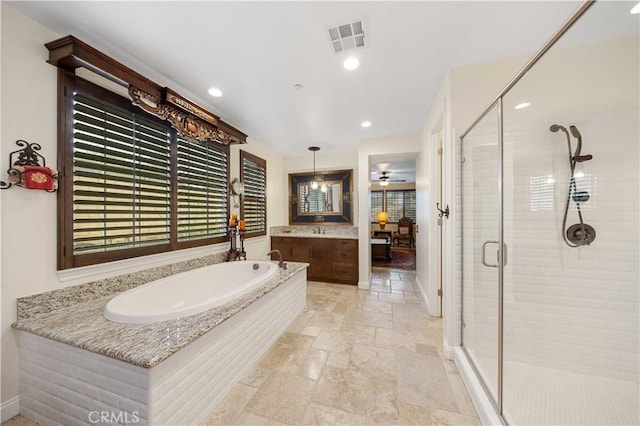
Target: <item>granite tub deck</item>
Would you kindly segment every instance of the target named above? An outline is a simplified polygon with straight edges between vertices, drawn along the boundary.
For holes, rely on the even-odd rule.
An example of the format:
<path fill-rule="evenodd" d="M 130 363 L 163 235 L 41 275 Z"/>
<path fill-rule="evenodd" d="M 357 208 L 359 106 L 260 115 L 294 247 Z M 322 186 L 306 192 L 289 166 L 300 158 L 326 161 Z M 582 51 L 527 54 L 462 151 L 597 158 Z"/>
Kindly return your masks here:
<path fill-rule="evenodd" d="M 18 319 L 11 327 L 146 368 L 153 367 L 277 287 L 289 278 L 307 267 L 306 263 L 287 262 L 287 270 L 279 269 L 279 275 L 262 286 L 242 297 L 205 312 L 180 319 L 147 324 L 123 324 L 106 320 L 103 316 L 104 307 L 111 298 L 124 291 L 155 280 L 189 270 L 218 263 L 214 255 L 194 261 L 182 262 L 118 277 L 26 297 L 18 299 Z"/>
<path fill-rule="evenodd" d="M 25 417 L 40 424 L 94 424 L 97 413 L 107 415 L 111 423 L 162 424 L 200 424 L 224 397 L 306 306 L 306 264 L 290 262 L 286 270 L 279 269 L 277 276 L 244 296 L 208 311 L 180 319 L 147 324 L 124 324 L 108 321 L 103 316 L 103 309 L 109 300 L 122 291 L 172 274 L 218 262 L 218 257 L 213 256 L 115 278 L 24 298 L 19 301 L 20 319 L 12 325 L 18 332 L 20 364 L 20 413 Z"/>

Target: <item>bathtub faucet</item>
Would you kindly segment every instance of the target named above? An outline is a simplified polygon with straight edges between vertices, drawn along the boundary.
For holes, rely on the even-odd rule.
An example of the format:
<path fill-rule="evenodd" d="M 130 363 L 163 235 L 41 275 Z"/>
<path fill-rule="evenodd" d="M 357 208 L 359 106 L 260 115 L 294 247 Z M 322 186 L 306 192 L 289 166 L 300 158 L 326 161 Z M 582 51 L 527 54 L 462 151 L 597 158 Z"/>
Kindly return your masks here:
<path fill-rule="evenodd" d="M 287 268 L 287 264 L 282 260 L 282 256 L 280 251 L 276 249 L 275 250 L 271 250 L 267 255 L 276 254 L 278 254 L 277 255 L 279 262 L 278 266 L 281 268 L 286 270 Z"/>

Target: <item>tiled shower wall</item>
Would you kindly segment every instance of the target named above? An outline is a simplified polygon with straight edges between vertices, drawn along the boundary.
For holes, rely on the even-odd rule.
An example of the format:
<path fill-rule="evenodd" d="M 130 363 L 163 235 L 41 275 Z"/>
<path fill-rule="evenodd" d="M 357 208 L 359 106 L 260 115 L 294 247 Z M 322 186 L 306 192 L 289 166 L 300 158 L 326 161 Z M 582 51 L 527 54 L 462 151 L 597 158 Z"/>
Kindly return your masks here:
<path fill-rule="evenodd" d="M 508 245 L 508 259 L 504 279 L 504 331 L 505 357 L 513 361 L 638 383 L 639 313 L 639 184 L 639 116 L 637 110 L 606 113 L 559 121 L 566 127 L 576 125 L 583 137 L 582 154 L 592 154 L 594 159 L 576 165 L 578 191 L 589 191 L 590 199 L 583 207 L 583 220 L 595 228 L 597 237 L 589 247 L 569 248 L 561 237 L 563 216 L 569 180 L 569 163 L 565 134 L 549 132 L 550 122 L 524 128 L 505 128 L 504 140 L 505 168 L 505 240 Z M 579 222 L 574 201 L 570 205 L 567 227 Z"/>

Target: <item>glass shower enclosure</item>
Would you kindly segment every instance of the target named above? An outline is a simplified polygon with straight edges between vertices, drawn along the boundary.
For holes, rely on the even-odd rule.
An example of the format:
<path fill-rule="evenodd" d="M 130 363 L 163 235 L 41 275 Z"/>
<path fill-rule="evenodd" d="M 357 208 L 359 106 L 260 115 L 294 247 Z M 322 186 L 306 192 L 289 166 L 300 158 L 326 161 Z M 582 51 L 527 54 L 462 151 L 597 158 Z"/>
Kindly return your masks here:
<path fill-rule="evenodd" d="M 639 359 L 640 153 L 640 69 L 639 16 L 628 13 L 637 2 L 586 2 L 501 94 L 461 138 L 462 213 L 462 347 L 488 395 L 507 425 L 573 424 L 639 424 Z"/>

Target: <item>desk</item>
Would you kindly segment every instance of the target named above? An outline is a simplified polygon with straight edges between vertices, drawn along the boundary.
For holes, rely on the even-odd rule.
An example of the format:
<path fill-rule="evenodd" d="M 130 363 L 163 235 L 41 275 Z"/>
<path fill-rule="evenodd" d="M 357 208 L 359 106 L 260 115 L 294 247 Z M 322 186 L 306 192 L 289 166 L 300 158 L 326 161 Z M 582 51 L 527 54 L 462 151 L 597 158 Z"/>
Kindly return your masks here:
<path fill-rule="evenodd" d="M 391 258 L 391 241 L 387 239 L 371 239 L 371 246 L 372 260 L 380 258 L 390 262 Z"/>
<path fill-rule="evenodd" d="M 373 237 L 374 239 L 379 238 L 387 238 L 390 240 L 391 240 L 393 235 L 392 231 L 380 230 L 374 230 L 373 233 Z"/>

